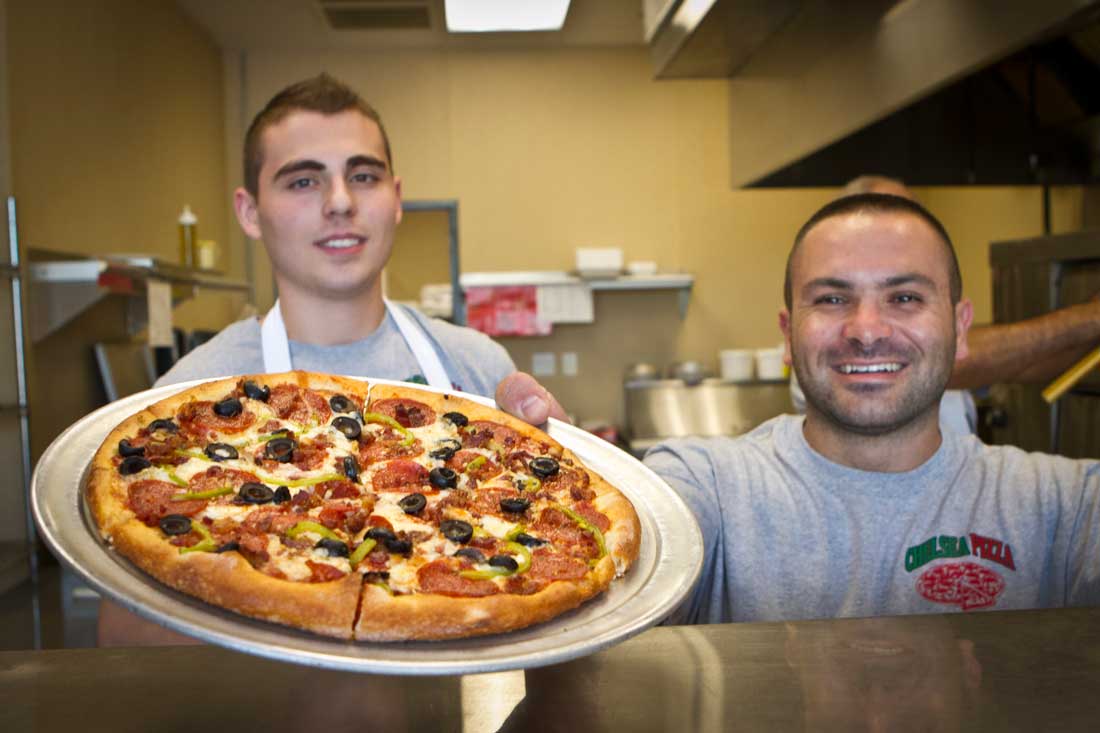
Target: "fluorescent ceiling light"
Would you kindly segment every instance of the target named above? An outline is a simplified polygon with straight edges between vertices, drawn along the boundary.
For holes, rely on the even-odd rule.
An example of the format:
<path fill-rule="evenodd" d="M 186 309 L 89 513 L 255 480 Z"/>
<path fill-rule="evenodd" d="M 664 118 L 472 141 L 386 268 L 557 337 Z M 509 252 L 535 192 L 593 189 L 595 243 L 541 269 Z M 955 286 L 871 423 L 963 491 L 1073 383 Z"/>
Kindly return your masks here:
<path fill-rule="evenodd" d="M 445 0 L 445 10 L 447 29 L 452 32 L 550 31 L 562 29 L 569 5 L 569 0 Z"/>

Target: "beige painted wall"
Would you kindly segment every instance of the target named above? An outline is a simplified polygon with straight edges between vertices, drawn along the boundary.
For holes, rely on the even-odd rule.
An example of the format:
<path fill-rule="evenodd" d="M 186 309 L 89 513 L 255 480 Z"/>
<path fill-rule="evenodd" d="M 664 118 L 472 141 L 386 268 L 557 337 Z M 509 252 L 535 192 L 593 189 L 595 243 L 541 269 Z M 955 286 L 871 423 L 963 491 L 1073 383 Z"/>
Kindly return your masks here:
<path fill-rule="evenodd" d="M 177 218 L 184 203 L 190 204 L 199 218 L 198 237 L 226 244 L 230 212 L 226 195 L 222 56 L 212 39 L 169 0 L 8 0 L 8 26 L 13 187 L 18 200 L 23 245 L 80 253 L 146 253 L 174 262 L 178 257 Z M 177 318 L 185 327 L 219 327 L 234 316 L 244 298 L 207 294 L 180 307 Z M 244 276 L 243 259 L 233 248 L 223 247 L 219 266 L 238 278 Z"/>
<path fill-rule="evenodd" d="M 535 351 L 578 351 L 581 376 L 544 380 L 578 418 L 620 419 L 620 375 L 633 361 L 701 360 L 715 368 L 719 348 L 769 346 L 781 341 L 777 326 L 783 268 L 790 241 L 801 222 L 836 193 L 833 189 L 729 190 L 729 136 L 730 84 L 723 80 L 654 82 L 645 50 L 640 48 L 446 52 L 340 53 L 294 56 L 279 52 L 249 52 L 246 63 L 246 120 L 283 85 L 325 69 L 352 84 L 380 109 L 393 142 L 396 168 L 408 199 L 458 199 L 462 270 L 571 269 L 575 246 L 622 246 L 627 260 L 655 259 L 663 270 L 695 273 L 696 283 L 686 319 L 679 320 L 674 293 L 601 293 L 596 298 L 596 325 L 559 327 L 551 337 L 502 339 L 521 369 L 530 370 Z M 987 245 L 992 240 L 1041 234 L 1041 193 L 1034 187 L 917 189 L 924 202 L 942 217 L 956 239 L 968 292 L 974 297 L 979 321 L 991 318 Z M 1079 221 L 1079 189 L 1055 192 L 1055 229 L 1073 229 Z"/>

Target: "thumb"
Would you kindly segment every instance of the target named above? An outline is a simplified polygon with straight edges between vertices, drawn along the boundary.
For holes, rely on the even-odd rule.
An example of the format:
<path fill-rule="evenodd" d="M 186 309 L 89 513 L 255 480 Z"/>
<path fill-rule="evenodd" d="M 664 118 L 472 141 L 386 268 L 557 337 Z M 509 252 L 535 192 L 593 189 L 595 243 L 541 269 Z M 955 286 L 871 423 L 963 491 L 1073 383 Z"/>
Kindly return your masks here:
<path fill-rule="evenodd" d="M 552 395 L 530 375 L 522 372 L 516 372 L 503 379 L 497 387 L 495 398 L 501 409 L 532 425 L 540 425 L 550 417 L 565 421 L 570 421 L 564 410 Z"/>

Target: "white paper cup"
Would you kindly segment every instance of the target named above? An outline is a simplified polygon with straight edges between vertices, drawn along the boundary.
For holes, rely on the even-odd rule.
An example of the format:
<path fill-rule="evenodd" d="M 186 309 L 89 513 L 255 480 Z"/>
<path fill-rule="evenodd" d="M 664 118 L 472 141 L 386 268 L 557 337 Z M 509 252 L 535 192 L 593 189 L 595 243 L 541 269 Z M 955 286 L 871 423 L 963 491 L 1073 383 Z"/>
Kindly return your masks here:
<path fill-rule="evenodd" d="M 763 380 L 780 380 L 786 378 L 786 370 L 783 361 L 784 349 L 759 349 L 754 352 L 757 378 Z"/>
<path fill-rule="evenodd" d="M 752 381 L 754 373 L 753 369 L 754 351 L 747 349 L 728 349 L 719 352 L 721 378 L 726 381 L 739 382 Z"/>

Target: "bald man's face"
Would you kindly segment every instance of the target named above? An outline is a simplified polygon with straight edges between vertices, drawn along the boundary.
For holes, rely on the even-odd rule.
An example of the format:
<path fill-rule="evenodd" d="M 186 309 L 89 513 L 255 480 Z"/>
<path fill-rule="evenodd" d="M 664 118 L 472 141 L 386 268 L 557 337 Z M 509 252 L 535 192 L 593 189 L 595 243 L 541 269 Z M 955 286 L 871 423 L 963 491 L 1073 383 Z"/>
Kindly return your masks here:
<path fill-rule="evenodd" d="M 884 434 L 924 416 L 937 417 L 939 402 L 953 368 L 956 352 L 965 355 L 965 334 L 970 322 L 970 304 L 964 300 L 956 306 L 951 302 L 948 252 L 936 232 L 924 221 L 909 213 L 858 212 L 825 219 L 806 233 L 791 263 L 792 306 L 780 316 L 789 360 L 806 395 L 807 411 L 853 433 Z"/>

